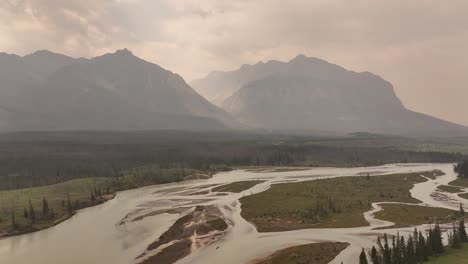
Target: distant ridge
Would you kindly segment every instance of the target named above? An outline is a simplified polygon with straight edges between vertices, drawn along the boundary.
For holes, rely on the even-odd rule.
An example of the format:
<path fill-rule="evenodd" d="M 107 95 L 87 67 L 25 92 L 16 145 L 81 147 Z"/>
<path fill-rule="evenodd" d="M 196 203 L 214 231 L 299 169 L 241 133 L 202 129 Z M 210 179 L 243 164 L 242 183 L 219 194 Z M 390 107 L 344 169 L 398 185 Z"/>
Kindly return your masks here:
<path fill-rule="evenodd" d="M 48 130 L 143 130 L 166 129 L 201 130 L 215 130 L 231 128 L 237 124 L 231 116 L 196 93 L 180 76 L 135 56 L 127 48 L 90 59 L 74 58 L 44 50 L 39 51 L 23 57 L 2 53 L 0 57 L 0 82 L 2 86 L 0 93 L 0 116 L 3 120 L 0 129 L 9 131 Z"/>
<path fill-rule="evenodd" d="M 349 133 L 358 131 L 384 134 L 438 136 L 468 136 L 468 127 L 442 120 L 406 109 L 394 92 L 393 86 L 387 81 L 378 76 L 368 72 L 355 72 L 317 58 L 311 58 L 301 54 L 297 56 L 288 62 L 270 61 L 265 63 L 261 62 L 254 65 L 244 65 L 235 71 L 225 72 L 213 72 L 205 78 L 194 81 L 192 85 L 198 92 L 245 123 L 272 130 L 291 131 L 303 130 L 343 132 Z"/>

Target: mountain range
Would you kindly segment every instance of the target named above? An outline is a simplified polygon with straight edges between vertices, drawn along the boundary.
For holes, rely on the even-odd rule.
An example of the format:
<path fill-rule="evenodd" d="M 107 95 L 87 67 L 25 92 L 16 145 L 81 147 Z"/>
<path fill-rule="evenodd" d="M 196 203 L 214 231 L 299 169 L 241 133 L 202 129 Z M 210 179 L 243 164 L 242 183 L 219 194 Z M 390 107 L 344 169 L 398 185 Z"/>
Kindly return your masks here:
<path fill-rule="evenodd" d="M 380 77 L 368 72 L 355 72 L 317 58 L 312 58 L 300 55 L 288 62 L 272 61 L 242 66 L 237 70 L 229 72 L 216 71 L 202 79 L 192 82 L 193 90 L 182 77 L 157 65 L 138 58 L 126 48 L 115 52 L 92 58 L 74 58 L 43 50 L 24 56 L 0 53 L 0 131 L 120 130 L 211 130 L 256 129 L 282 131 L 364 132 L 405 135 L 426 135 L 449 136 L 468 135 L 468 128 L 406 109 L 395 93 L 391 84 Z"/>
<path fill-rule="evenodd" d="M 129 51 L 125 49 L 112 53 L 90 59 L 77 59 L 46 51 L 39 51 L 23 57 L 7 54 L 0 54 L 0 81 L 2 85 L 0 91 L 0 129 L 17 131 L 32 130 L 147 130 L 170 129 L 205 130 L 227 129 L 236 122 L 225 111 L 213 105 L 193 90 L 180 76 L 135 56 Z"/>
<path fill-rule="evenodd" d="M 384 134 L 415 135 L 460 136 L 468 134 L 468 128 L 460 125 L 442 120 L 406 109 L 395 93 L 392 85 L 380 77 L 368 72 L 355 72 L 317 58 L 300 55 L 287 62 L 271 61 L 265 63 L 261 62 L 254 65 L 244 65 L 237 70 L 228 72 L 214 72 L 202 79 L 192 82 L 192 86 L 201 94 L 225 110 L 244 123 L 272 130 L 290 130 L 355 132 L 359 131 Z"/>

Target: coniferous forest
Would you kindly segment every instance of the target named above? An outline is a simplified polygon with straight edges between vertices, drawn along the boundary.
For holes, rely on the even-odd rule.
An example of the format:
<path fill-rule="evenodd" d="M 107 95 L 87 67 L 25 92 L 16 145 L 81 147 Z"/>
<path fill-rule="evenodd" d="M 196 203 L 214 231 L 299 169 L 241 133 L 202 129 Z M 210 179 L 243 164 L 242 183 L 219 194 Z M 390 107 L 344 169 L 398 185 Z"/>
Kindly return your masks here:
<path fill-rule="evenodd" d="M 455 162 L 464 158 L 463 154 L 432 151 L 425 152 L 405 150 L 410 139 L 401 138 L 354 135 L 346 137 L 334 137 L 270 134 L 252 134 L 216 132 L 203 134 L 194 132 L 158 131 L 160 132 L 65 132 L 0 134 L 0 190 L 7 190 L 48 185 L 81 178 L 106 177 L 120 177 L 131 169 L 151 166 L 151 180 L 146 184 L 153 184 L 177 181 L 186 176 L 174 177 L 174 175 L 165 176 L 164 169 L 195 169 L 209 172 L 228 169 L 237 166 L 369 166 L 390 163 L 423 162 Z"/>
<path fill-rule="evenodd" d="M 465 161 L 458 162 L 458 163 L 454 165 L 454 171 L 458 174 L 459 178 L 466 179 L 468 179 L 468 160 L 463 160 Z"/>
<path fill-rule="evenodd" d="M 443 233 L 439 224 L 438 224 L 426 231 L 414 230 L 413 234 L 406 237 L 402 235 L 390 236 L 386 234 L 377 238 L 377 242 L 367 254 L 363 248 L 359 258 L 359 264 L 365 264 L 369 263 L 376 264 L 415 264 L 427 262 L 431 257 L 443 255 L 446 250 L 444 244 L 443 237 Z M 446 232 L 448 237 L 447 246 L 456 249 L 461 248 L 463 243 L 468 243 L 468 238 L 465 226 L 464 218 L 465 212 L 460 204 L 460 219 L 457 223 L 453 223 L 453 227 Z"/>

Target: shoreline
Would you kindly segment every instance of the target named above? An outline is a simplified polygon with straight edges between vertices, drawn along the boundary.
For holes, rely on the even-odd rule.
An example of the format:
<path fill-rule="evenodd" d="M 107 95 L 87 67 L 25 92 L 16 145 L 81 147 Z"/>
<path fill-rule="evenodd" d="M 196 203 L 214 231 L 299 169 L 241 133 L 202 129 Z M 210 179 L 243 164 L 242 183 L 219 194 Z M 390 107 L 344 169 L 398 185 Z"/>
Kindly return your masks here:
<path fill-rule="evenodd" d="M 60 224 L 71 218 L 78 213 L 78 211 L 100 205 L 112 200 L 116 197 L 117 193 L 114 193 L 114 194 L 102 196 L 103 200 L 103 201 L 92 205 L 81 208 L 79 210 L 75 211 L 71 214 L 67 214 L 57 219 L 50 224 L 40 228 L 29 227 L 31 228 L 24 230 L 18 230 L 15 232 L 8 232 L 0 233 L 0 240 L 1 240 L 12 237 L 18 236 L 35 233 L 36 232 L 42 231 Z M 105 197 L 105 196 L 109 196 L 110 197 Z"/>
<path fill-rule="evenodd" d="M 0 230 L 0 240 L 12 237 L 17 236 L 33 233 L 47 229 L 57 225 L 69 219 L 75 215 L 79 211 L 83 209 L 90 208 L 104 203 L 115 198 L 116 195 L 120 192 L 141 188 L 166 184 L 178 183 L 175 181 L 173 182 L 158 184 L 151 184 L 151 185 L 135 187 L 119 190 L 112 194 L 105 195 L 101 196 L 102 201 L 84 207 L 79 209 L 71 214 L 66 214 L 47 225 L 39 228 L 37 227 L 29 227 L 23 230 L 15 230 L 13 231 L 9 230 L 2 232 Z M 186 182 L 196 180 L 204 180 L 212 178 L 216 174 L 224 170 L 220 170 L 218 171 L 212 171 L 204 173 L 197 173 L 190 175 L 186 176 L 181 182 Z M 43 186 L 39 186 L 38 188 L 45 187 Z"/>

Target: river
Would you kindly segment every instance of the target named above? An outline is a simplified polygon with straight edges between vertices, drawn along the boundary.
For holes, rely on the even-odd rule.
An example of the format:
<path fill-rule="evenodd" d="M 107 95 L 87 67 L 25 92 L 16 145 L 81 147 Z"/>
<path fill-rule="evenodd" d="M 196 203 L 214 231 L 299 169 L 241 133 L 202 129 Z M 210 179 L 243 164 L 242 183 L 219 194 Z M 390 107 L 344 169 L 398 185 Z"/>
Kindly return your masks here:
<path fill-rule="evenodd" d="M 220 263 L 229 264 L 250 263 L 254 260 L 268 255 L 279 249 L 300 244 L 327 241 L 339 241 L 352 243 L 331 263 L 357 263 L 360 248 L 369 248 L 375 241 L 376 235 L 383 232 L 370 229 L 391 224 L 387 222 L 374 219 L 371 212 L 365 214 L 366 219 L 370 222 L 371 226 L 356 228 L 324 229 L 310 229 L 284 232 L 266 233 L 258 233 L 253 226 L 241 217 L 239 198 L 268 189 L 271 184 L 283 182 L 312 180 L 312 179 L 369 174 L 376 175 L 424 171 L 437 169 L 445 171 L 446 175 L 415 185 L 411 191 L 412 196 L 431 206 L 443 207 L 458 210 L 460 201 L 468 207 L 468 201 L 450 193 L 434 198 L 431 194 L 435 192 L 438 185 L 446 184 L 456 178 L 451 164 L 391 164 L 382 166 L 358 168 L 314 168 L 301 171 L 292 171 L 276 172 L 272 171 L 256 172 L 240 170 L 219 173 L 210 179 L 147 187 L 118 193 L 114 199 L 103 204 L 82 210 L 68 220 L 54 227 L 34 233 L 4 239 L 0 240 L 0 263 L 17 264 L 53 264 L 57 263 L 78 264 L 88 263 L 93 264 L 124 264 L 135 263 L 135 257 L 144 251 L 148 244 L 154 241 L 179 218 L 180 214 L 169 214 L 165 213 L 147 217 L 140 221 L 121 221 L 128 215 L 133 217 L 160 210 L 197 205 L 217 205 L 231 224 L 226 236 L 216 243 L 194 252 L 189 256 L 179 261 L 178 264 L 193 264 Z M 214 185 L 256 179 L 266 181 L 242 193 L 223 196 L 207 195 L 193 195 L 193 192 L 208 189 Z M 414 228 L 403 228 L 384 231 L 392 234 L 410 232 Z M 378 204 L 374 204 L 373 212 L 379 210 Z"/>

